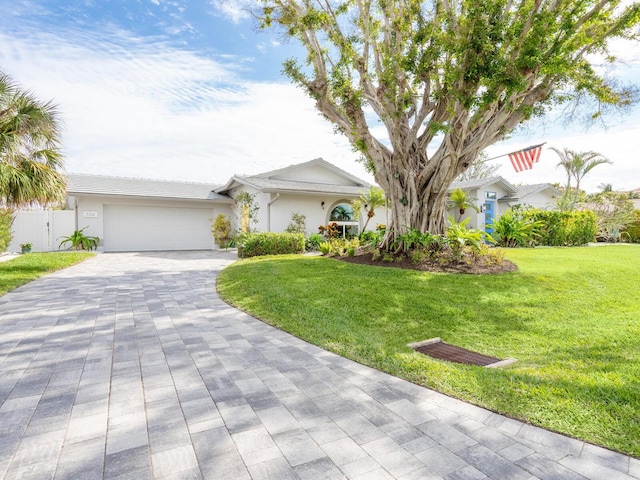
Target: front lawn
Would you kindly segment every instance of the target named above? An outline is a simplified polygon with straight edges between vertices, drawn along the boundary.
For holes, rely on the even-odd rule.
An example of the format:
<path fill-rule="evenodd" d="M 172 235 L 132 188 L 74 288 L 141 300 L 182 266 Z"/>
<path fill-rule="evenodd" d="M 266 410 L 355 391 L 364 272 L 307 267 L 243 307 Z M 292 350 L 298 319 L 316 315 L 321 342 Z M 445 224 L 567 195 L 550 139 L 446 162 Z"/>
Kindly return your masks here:
<path fill-rule="evenodd" d="M 52 253 L 33 253 L 25 254 L 11 260 L 0 262 L 0 296 L 45 274 L 71 266 L 95 255 L 94 253 L 78 252 L 54 252 Z"/>
<path fill-rule="evenodd" d="M 438 274 L 399 269 L 358 265 L 320 257 L 282 256 L 242 260 L 224 269 L 217 279 L 221 298 L 275 326 L 346 357 L 518 419 L 640 457 L 640 247 L 623 245 L 602 247 L 521 249 L 508 251 L 505 257 L 519 265 L 519 271 L 497 275 Z M 492 369 L 442 362 L 414 352 L 405 344 L 439 336 L 446 342 L 499 358 L 515 357 L 518 362 L 506 368 Z"/>

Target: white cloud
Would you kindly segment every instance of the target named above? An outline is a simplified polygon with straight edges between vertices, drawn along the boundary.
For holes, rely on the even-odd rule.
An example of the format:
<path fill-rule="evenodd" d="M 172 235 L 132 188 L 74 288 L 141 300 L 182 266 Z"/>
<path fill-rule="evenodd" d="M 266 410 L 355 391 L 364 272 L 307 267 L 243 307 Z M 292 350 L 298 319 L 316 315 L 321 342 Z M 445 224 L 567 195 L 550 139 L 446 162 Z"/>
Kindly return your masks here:
<path fill-rule="evenodd" d="M 44 100 L 53 99 L 59 106 L 65 123 L 64 146 L 67 170 L 71 172 L 223 183 L 234 173 L 256 173 L 320 157 L 324 158 L 357 175 L 367 178 L 364 168 L 353 161 L 356 157 L 345 138 L 334 134 L 330 125 L 314 109 L 313 102 L 290 84 L 249 82 L 238 77 L 236 64 L 217 62 L 160 42 L 150 43 L 121 31 L 116 35 L 97 35 L 87 36 L 67 30 L 64 35 L 29 32 L 27 43 L 22 36 L 0 35 L 0 63 L 15 80 Z"/>
<path fill-rule="evenodd" d="M 248 8 L 252 2 L 251 0 L 211 0 L 211 5 L 224 16 L 230 19 L 234 23 L 238 23 L 250 17 L 248 10 Z"/>

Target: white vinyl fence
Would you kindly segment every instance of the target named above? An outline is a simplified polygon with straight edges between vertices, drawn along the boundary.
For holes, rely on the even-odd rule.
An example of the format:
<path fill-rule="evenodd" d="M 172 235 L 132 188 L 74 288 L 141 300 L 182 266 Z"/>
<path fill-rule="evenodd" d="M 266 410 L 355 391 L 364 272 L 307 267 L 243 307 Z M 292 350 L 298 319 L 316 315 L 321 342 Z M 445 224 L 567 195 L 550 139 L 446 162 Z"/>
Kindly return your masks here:
<path fill-rule="evenodd" d="M 55 251 L 60 250 L 59 245 L 63 237 L 71 235 L 75 229 L 75 211 L 71 210 L 48 210 L 44 211 L 21 211 L 17 212 L 12 228 L 13 238 L 8 248 L 8 252 L 21 252 L 20 244 L 25 243 L 32 243 L 32 251 L 38 252 Z M 60 249 L 66 250 L 71 244 L 67 244 Z"/>

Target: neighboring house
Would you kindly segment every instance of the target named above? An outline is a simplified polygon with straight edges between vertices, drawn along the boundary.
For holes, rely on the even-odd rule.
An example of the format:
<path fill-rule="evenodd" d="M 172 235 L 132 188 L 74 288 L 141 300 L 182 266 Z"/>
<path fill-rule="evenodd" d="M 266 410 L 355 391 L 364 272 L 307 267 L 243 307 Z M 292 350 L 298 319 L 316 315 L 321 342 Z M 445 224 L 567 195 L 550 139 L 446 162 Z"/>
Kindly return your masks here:
<path fill-rule="evenodd" d="M 213 185 L 208 184 L 162 181 L 90 175 L 80 175 L 70 174 L 68 178 L 68 189 L 67 207 L 75 212 L 76 228 L 81 229 L 86 227 L 85 234 L 100 237 L 102 250 L 109 251 L 197 250 L 214 248 L 210 220 L 220 213 L 232 216 L 232 200 L 226 196 L 215 193 Z"/>
<path fill-rule="evenodd" d="M 359 221 L 354 220 L 350 202 L 368 189 L 372 185 L 319 158 L 307 162 L 252 176 L 234 176 L 224 186 L 217 188 L 214 192 L 236 198 L 242 190 L 254 196 L 259 209 L 257 222 L 252 227 L 260 231 L 270 231 L 279 232 L 284 231 L 291 222 L 292 214 L 296 212 L 304 214 L 306 218 L 306 234 L 318 233 L 318 227 L 333 222 L 337 222 L 342 230 L 357 235 L 365 221 L 363 214 Z M 376 223 L 386 223 L 386 213 L 382 208 L 369 223 L 368 228 L 375 228 Z"/>
<path fill-rule="evenodd" d="M 515 186 L 499 176 L 484 178 L 452 183 L 449 191 L 459 188 L 467 193 L 470 199 L 475 199 L 479 210 L 467 209 L 461 220 L 470 218 L 468 227 L 477 228 L 491 232 L 489 225 L 511 207 L 515 205 L 526 205 L 545 210 L 551 209 L 556 205 L 556 200 L 561 194 L 556 188 L 549 184 L 542 184 Z M 449 213 L 457 220 L 458 214 L 452 208 Z"/>

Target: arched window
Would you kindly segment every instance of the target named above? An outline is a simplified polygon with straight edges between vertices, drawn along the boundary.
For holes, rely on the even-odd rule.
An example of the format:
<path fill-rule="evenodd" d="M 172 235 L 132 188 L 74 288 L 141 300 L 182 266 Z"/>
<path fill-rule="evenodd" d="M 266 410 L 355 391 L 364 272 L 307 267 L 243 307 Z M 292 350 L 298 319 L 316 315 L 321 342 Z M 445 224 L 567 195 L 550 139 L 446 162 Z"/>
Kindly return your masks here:
<path fill-rule="evenodd" d="M 359 222 L 355 221 L 353 209 L 349 203 L 338 203 L 332 210 L 329 217 L 329 223 L 337 223 L 342 236 L 357 236 L 359 232 Z"/>

